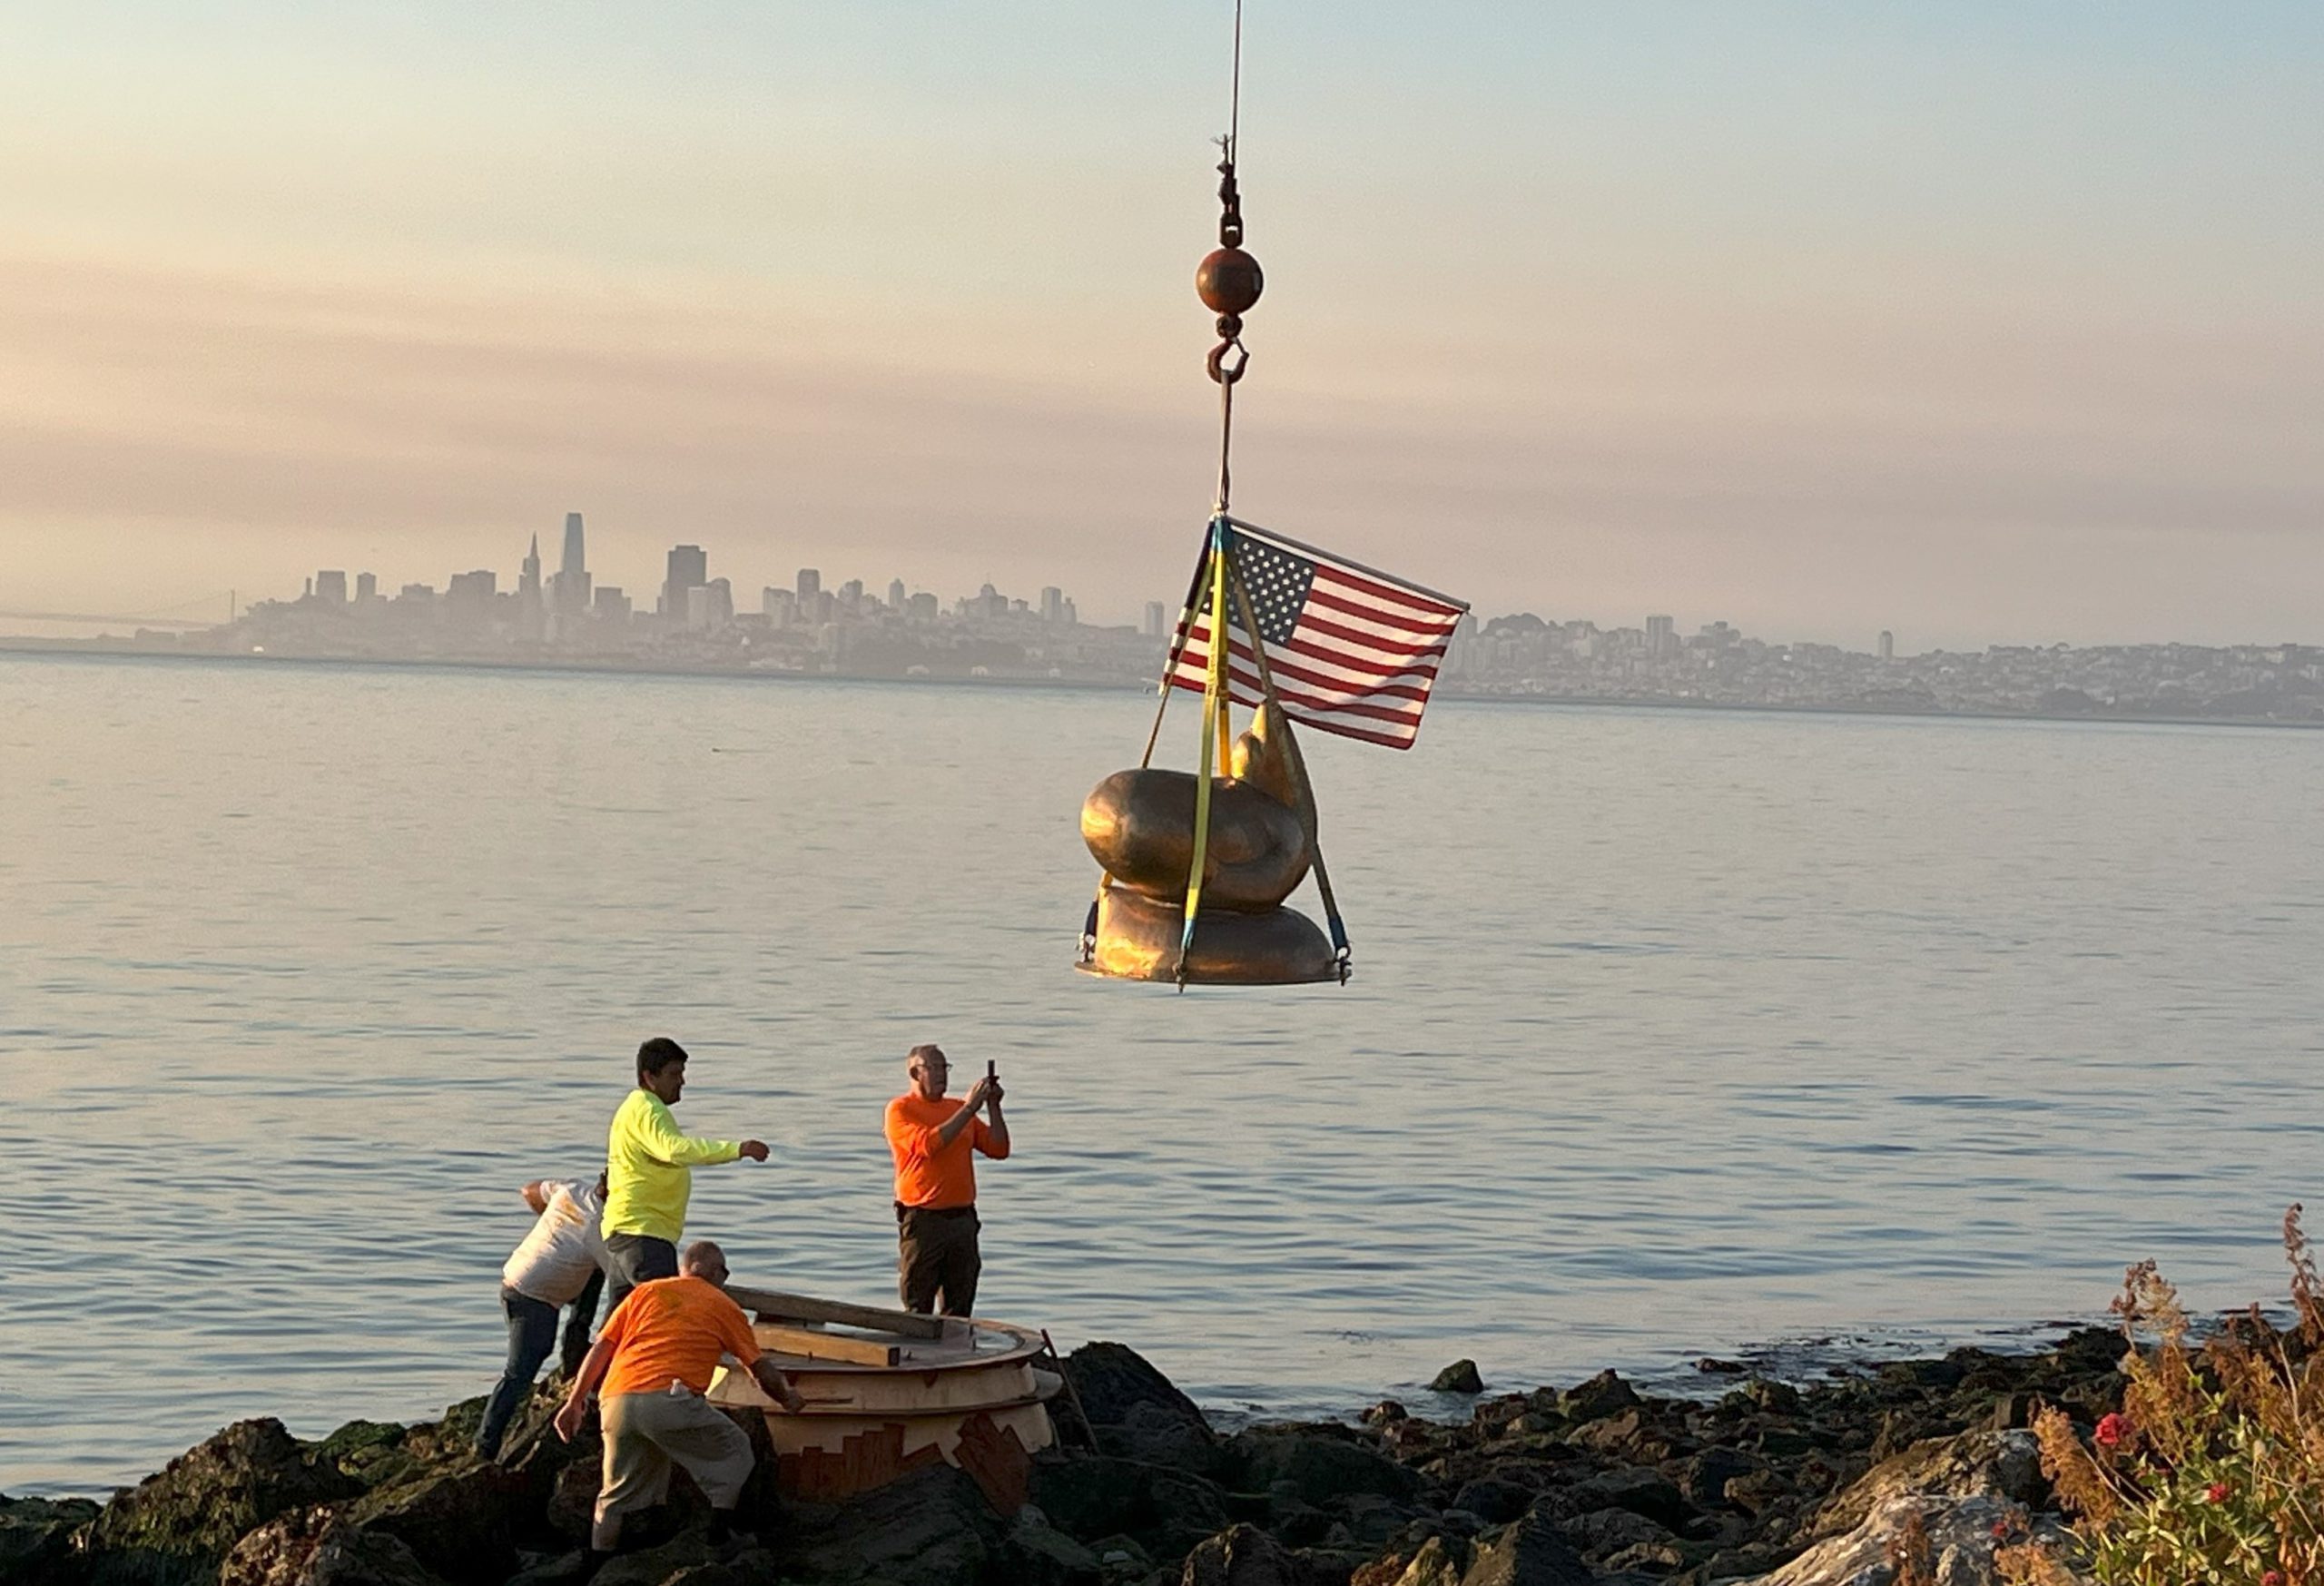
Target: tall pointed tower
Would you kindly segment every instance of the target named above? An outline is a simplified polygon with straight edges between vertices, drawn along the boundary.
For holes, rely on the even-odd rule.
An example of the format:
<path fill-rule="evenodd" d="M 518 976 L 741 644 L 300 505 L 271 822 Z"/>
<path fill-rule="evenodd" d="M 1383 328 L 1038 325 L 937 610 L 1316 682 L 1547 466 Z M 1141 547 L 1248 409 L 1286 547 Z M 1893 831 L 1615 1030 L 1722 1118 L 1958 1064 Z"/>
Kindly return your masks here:
<path fill-rule="evenodd" d="M 591 580 L 586 568 L 583 514 L 571 511 L 566 516 L 561 566 L 552 583 L 552 609 L 559 616 L 574 619 L 585 615 L 590 604 Z"/>

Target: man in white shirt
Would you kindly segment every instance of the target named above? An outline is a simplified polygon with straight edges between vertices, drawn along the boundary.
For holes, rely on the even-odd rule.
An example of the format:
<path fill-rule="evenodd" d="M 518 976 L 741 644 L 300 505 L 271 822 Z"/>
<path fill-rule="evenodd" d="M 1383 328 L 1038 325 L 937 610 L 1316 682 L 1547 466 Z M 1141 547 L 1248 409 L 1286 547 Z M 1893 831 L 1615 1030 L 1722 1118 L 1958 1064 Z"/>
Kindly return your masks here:
<path fill-rule="evenodd" d="M 541 1180 L 524 1185 L 521 1195 L 537 1217 L 532 1229 L 506 1263 L 502 1276 L 501 1302 L 507 1322 L 508 1351 L 505 1370 L 487 1403 L 475 1441 L 480 1457 L 497 1459 L 506 1428 L 530 1392 L 538 1369 L 556 1345 L 558 1310 L 569 1304 L 574 1309 L 565 1329 L 564 1363 L 568 1377 L 588 1348 L 588 1335 L 610 1259 L 599 1228 L 606 1195 L 606 1178 L 601 1173 L 595 1182 Z"/>

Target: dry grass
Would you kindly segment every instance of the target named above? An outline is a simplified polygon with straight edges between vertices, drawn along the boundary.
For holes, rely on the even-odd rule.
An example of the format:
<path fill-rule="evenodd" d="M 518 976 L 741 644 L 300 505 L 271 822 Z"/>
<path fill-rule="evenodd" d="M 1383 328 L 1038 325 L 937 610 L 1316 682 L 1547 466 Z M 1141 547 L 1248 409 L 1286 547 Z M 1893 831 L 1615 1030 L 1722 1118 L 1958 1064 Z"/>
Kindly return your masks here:
<path fill-rule="evenodd" d="M 2130 1268 L 2114 1306 L 2129 1347 L 2122 1406 L 2084 1435 L 2063 1411 L 2045 1405 L 2034 1422 L 2044 1468 L 2073 1521 L 2076 1547 L 2067 1559 L 2033 1543 L 2002 1550 L 1996 1559 L 2016 1586 L 2063 1586 L 2070 1564 L 2104 1586 L 2324 1586 L 2324 1288 L 2295 1204 L 2283 1219 L 2283 1240 L 2292 1270 L 2293 1326 L 2280 1332 L 2254 1307 L 2196 1346 L 2176 1292 L 2150 1261 Z"/>

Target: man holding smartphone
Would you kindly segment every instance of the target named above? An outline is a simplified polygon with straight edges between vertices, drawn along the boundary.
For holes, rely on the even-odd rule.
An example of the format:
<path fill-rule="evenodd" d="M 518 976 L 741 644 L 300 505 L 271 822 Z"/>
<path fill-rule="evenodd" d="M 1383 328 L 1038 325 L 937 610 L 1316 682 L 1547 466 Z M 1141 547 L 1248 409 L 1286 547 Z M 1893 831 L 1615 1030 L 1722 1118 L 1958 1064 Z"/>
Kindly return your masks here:
<path fill-rule="evenodd" d="M 895 1167 L 894 1197 L 900 1239 L 900 1289 L 902 1305 L 911 1311 L 966 1317 L 971 1315 L 980 1267 L 973 1157 L 978 1153 L 997 1160 L 1010 1155 L 1009 1132 L 1001 1108 L 1003 1090 L 990 1067 L 962 1099 L 948 1098 L 949 1061 L 940 1047 L 923 1043 L 910 1049 L 907 1069 L 911 1088 L 888 1104 L 884 1128 Z"/>

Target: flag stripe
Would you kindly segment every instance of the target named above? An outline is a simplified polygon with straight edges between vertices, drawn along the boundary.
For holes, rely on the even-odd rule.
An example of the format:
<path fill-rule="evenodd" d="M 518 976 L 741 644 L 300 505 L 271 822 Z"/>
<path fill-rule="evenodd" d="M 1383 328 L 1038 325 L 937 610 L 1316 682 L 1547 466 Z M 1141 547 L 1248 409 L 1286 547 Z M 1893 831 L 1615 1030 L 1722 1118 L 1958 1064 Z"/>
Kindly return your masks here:
<path fill-rule="evenodd" d="M 1343 645 L 1359 646 L 1388 659 L 1414 657 L 1443 653 L 1446 641 L 1443 639 L 1399 644 L 1310 615 L 1301 623 L 1300 632 L 1311 632 L 1339 642 Z M 1312 645 L 1319 651 L 1326 646 Z M 1295 639 L 1291 643 L 1298 645 L 1302 642 Z"/>
<path fill-rule="evenodd" d="M 1256 705 L 1265 697 L 1257 665 L 1266 665 L 1276 696 L 1294 718 L 1325 731 L 1400 749 L 1411 746 L 1462 608 L 1369 569 L 1355 571 L 1324 554 L 1275 543 L 1267 536 L 1236 526 L 1231 547 L 1258 633 L 1244 633 L 1243 613 L 1231 606 L 1222 624 L 1203 596 L 1181 619 L 1180 659 L 1169 677 L 1170 685 L 1199 693 L 1206 685 L 1213 645 L 1223 633 L 1228 645 L 1227 692 L 1237 702 Z"/>
<path fill-rule="evenodd" d="M 1321 573 L 1334 583 L 1377 605 L 1384 602 L 1403 606 L 1420 617 L 1439 619 L 1449 626 L 1462 615 L 1458 608 L 1386 586 L 1340 568 L 1320 568 Z"/>
<path fill-rule="evenodd" d="M 1288 676 L 1325 688 L 1355 688 L 1360 692 L 1387 693 L 1425 701 L 1435 673 L 1435 667 L 1412 667 L 1387 674 L 1374 668 L 1341 667 L 1343 671 L 1354 673 L 1354 681 L 1333 675 L 1285 656 L 1283 645 L 1268 645 L 1268 664 L 1278 675 Z M 1252 657 L 1246 642 L 1230 639 L 1230 654 L 1247 661 Z M 1207 646 L 1207 629 L 1196 629 L 1197 635 Z M 1405 677 L 1418 680 L 1405 683 Z"/>
<path fill-rule="evenodd" d="M 1370 709 L 1354 705 L 1302 706 L 1278 686 L 1278 696 L 1296 719 L 1333 731 L 1397 747 L 1408 747 L 1417 734 L 1419 720 L 1418 712 L 1405 713 L 1381 708 Z M 1237 703 L 1255 708 L 1263 702 L 1264 694 L 1255 678 L 1238 669 L 1235 675 L 1233 696 Z M 1353 724 L 1322 718 L 1343 715 L 1354 715 L 1398 724 L 1393 734 L 1384 734 L 1372 727 L 1358 731 Z M 1173 679 L 1173 685 L 1195 693 L 1202 693 L 1204 683 L 1181 677 Z"/>

